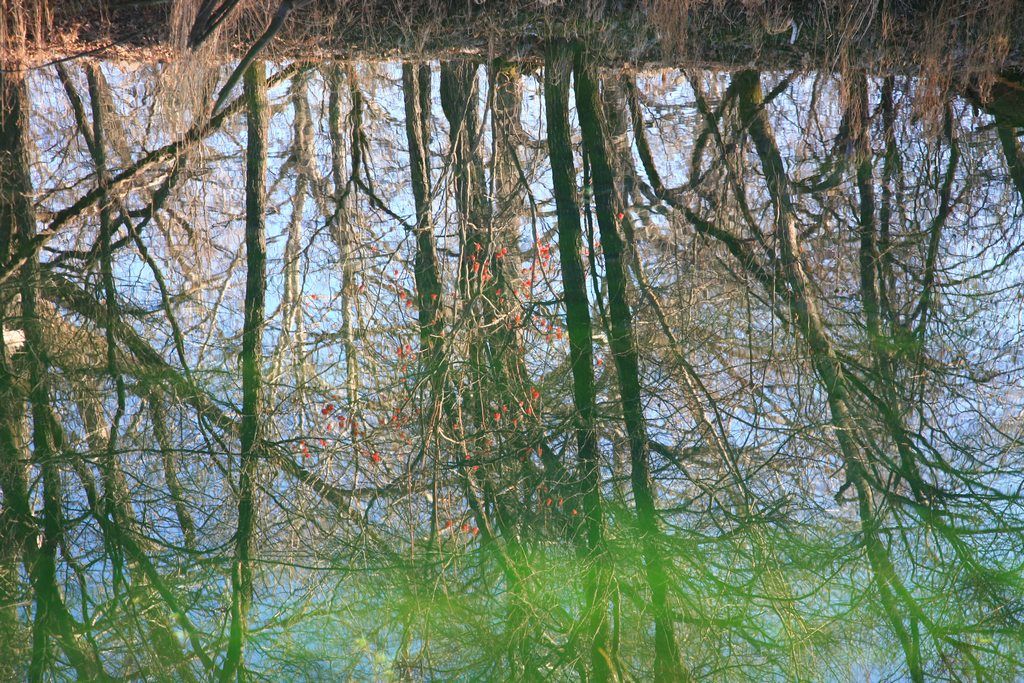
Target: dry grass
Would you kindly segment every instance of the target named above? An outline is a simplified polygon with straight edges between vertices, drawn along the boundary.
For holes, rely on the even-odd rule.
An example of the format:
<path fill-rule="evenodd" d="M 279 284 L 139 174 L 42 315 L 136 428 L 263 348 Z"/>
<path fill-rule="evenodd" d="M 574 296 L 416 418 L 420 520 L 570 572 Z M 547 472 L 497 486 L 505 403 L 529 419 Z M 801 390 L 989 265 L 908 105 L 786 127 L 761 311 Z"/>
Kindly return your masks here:
<path fill-rule="evenodd" d="M 922 76 L 921 107 L 968 82 L 983 95 L 1001 69 L 1024 65 L 1024 7 L 1016 0 L 937 0 L 933 4 L 900 0 L 496 0 L 316 0 L 291 15 L 284 31 L 272 45 L 270 57 L 378 56 L 396 54 L 436 57 L 463 53 L 500 54 L 516 58 L 539 57 L 544 40 L 555 37 L 579 39 L 600 59 L 611 63 L 698 64 L 772 68 L 917 72 Z M 0 34 L 4 50 L 44 61 L 54 53 L 121 41 L 133 49 L 158 45 L 169 54 L 184 54 L 186 37 L 201 0 L 0 0 Z M 188 51 L 189 60 L 212 64 L 244 49 L 263 29 L 280 0 L 245 0 L 198 54 Z M 148 4 L 117 9 L 125 2 Z"/>
<path fill-rule="evenodd" d="M 988 98 L 989 92 L 1000 70 L 1009 63 L 1013 39 L 1020 35 L 1018 3 L 1013 0 L 990 0 L 983 3 L 955 3 L 941 7 L 940 11 L 924 19 L 920 52 L 917 56 L 920 72 L 919 91 L 915 102 L 922 115 L 937 111 L 941 102 L 952 88 L 960 88 L 969 83 L 983 100 Z M 1016 35 L 1010 33 L 1016 28 Z"/>
<path fill-rule="evenodd" d="M 23 55 L 30 49 L 42 47 L 48 42 L 53 23 L 53 15 L 49 5 L 49 0 L 0 0 L 0 45 L 8 60 Z"/>
<path fill-rule="evenodd" d="M 1001 71 L 1024 68 L 1024 6 L 1015 0 L 943 0 L 933 3 L 913 3 L 908 0 L 817 0 L 809 3 L 792 0 L 646 0 L 646 21 L 656 33 L 663 60 L 678 63 L 714 63 L 726 65 L 756 65 L 766 68 L 824 69 L 843 73 L 862 68 L 874 73 L 915 73 L 920 77 L 914 103 L 918 114 L 926 123 L 937 123 L 950 92 L 969 89 L 984 101 Z"/>

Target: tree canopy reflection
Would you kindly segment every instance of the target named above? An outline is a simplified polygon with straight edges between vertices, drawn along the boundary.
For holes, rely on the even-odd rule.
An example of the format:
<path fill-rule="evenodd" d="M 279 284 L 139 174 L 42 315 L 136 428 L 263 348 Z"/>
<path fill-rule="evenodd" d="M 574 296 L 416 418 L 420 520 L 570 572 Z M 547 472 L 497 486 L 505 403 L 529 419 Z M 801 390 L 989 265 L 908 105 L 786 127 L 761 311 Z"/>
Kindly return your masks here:
<path fill-rule="evenodd" d="M 603 69 L 569 45 L 549 45 L 544 62 L 250 63 L 234 87 L 220 85 L 232 69 L 102 63 L 0 72 L 0 359 L 0 669 L 4 678 L 224 680 L 848 680 L 1016 680 L 1022 670 L 1022 351 L 1024 160 L 1014 120 L 955 95 L 924 112 L 913 76 Z"/>

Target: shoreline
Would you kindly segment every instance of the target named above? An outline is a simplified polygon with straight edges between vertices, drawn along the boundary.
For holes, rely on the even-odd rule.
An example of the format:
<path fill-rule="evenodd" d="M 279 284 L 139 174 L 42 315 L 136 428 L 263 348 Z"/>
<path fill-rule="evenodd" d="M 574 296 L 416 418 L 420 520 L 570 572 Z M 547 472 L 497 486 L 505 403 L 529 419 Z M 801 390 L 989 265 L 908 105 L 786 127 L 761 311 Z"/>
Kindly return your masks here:
<path fill-rule="evenodd" d="M 731 3 L 722 3 L 721 11 L 694 11 L 683 20 L 682 36 L 644 5 L 591 18 L 574 3 L 537 9 L 536 2 L 499 7 L 488 1 L 471 13 L 461 10 L 435 14 L 419 11 L 404 15 L 356 16 L 351 10 L 328 12 L 329 2 L 318 2 L 292 13 L 280 35 L 264 50 L 265 59 L 382 60 L 414 57 L 415 61 L 498 57 L 525 63 L 542 62 L 544 45 L 553 39 L 580 42 L 600 64 L 638 69 L 694 67 L 731 69 L 750 68 L 832 72 L 854 67 L 877 75 L 926 73 L 951 74 L 970 79 L 1024 66 L 1024 9 L 1014 8 L 1009 16 L 977 20 L 976 25 L 966 25 L 959 17 L 925 26 L 916 14 L 876 19 L 858 32 L 830 25 L 836 18 L 824 11 L 805 11 L 768 18 L 752 12 L 730 15 Z M 28 34 L 19 41 L 8 38 L 3 61 L 37 68 L 50 62 L 85 57 L 115 61 L 166 62 L 191 53 L 173 37 L 170 2 L 80 3 L 77 9 L 51 12 L 41 38 Z M 199 57 L 226 61 L 241 55 L 266 23 L 248 15 L 245 20 L 223 29 L 214 44 L 202 47 Z"/>

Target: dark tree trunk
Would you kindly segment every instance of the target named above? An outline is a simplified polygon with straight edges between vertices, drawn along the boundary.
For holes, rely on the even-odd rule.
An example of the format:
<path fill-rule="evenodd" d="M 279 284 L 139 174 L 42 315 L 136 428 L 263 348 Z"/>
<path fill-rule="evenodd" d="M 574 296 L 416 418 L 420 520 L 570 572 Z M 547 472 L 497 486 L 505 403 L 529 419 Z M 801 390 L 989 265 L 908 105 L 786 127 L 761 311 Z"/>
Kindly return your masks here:
<path fill-rule="evenodd" d="M 747 71 L 736 75 L 733 81 L 739 100 L 741 117 L 754 143 L 774 206 L 782 273 L 788 286 L 787 298 L 792 315 L 809 348 L 812 362 L 827 394 L 831 418 L 845 463 L 848 478 L 857 493 L 860 518 L 865 547 L 886 616 L 903 649 L 911 679 L 916 683 L 924 680 L 919 642 L 912 627 L 908 629 L 898 603 L 915 612 L 914 601 L 898 576 L 883 538 L 864 457 L 855 439 L 857 428 L 849 405 L 850 393 L 847 380 L 826 332 L 803 267 L 797 227 L 784 165 L 762 103 L 759 73 Z"/>
<path fill-rule="evenodd" d="M 655 625 L 655 681 L 689 680 L 690 675 L 680 663 L 673 622 L 667 598 L 667 577 L 664 559 L 657 546 L 659 527 L 650 474 L 647 430 L 643 410 L 639 363 L 628 297 L 626 265 L 629 258 L 619 228 L 622 206 L 616 206 L 617 193 L 606 141 L 606 131 L 597 84 L 585 59 L 578 55 L 575 75 L 576 99 L 585 153 L 590 162 L 597 218 L 603 251 L 607 283 L 610 326 L 609 342 L 617 371 L 623 415 L 630 451 L 630 478 L 637 515 L 648 583 L 651 593 Z"/>
<path fill-rule="evenodd" d="M 5 503 L 11 507 L 22 545 L 24 565 L 33 589 L 35 606 L 29 674 L 30 681 L 43 680 L 51 663 L 50 638 L 55 636 L 79 678 L 104 681 L 108 678 L 97 656 L 79 640 L 74 619 L 63 602 L 57 582 L 57 548 L 62 539 L 62 487 L 57 462 L 58 446 L 56 421 L 50 406 L 49 363 L 37 309 L 40 275 L 38 259 L 32 256 L 20 262 L 21 321 L 25 336 L 26 365 L 28 369 L 32 454 L 31 461 L 38 469 L 42 483 L 41 539 L 37 545 L 37 531 L 34 527 L 27 488 L 27 474 L 19 462 L 19 451 L 5 451 L 18 445 L 9 425 L 4 426 L 3 447 Z M 26 106 L 28 100 L 23 73 L 0 73 L 0 114 L 3 118 L 0 142 L 3 182 L 0 192 L 0 213 L 4 226 L 0 228 L 6 253 L 35 253 L 26 247 L 35 237 L 35 223 L 27 146 L 28 122 Z"/>
<path fill-rule="evenodd" d="M 0 678 L 14 680 L 24 667 L 26 630 L 18 615 L 16 596 L 20 593 L 18 563 L 34 544 L 36 535 L 29 496 L 24 419 L 25 406 L 24 391 L 17 385 L 12 348 L 8 348 L 0 334 L 0 491 L 4 495 L 0 512 L 0 595 L 5 596 L 0 611 Z M 24 83 L 19 76 L 0 72 L 0 263 L 7 263 L 22 229 L 33 229 L 32 208 L 28 200 L 29 177 L 27 156 L 24 146 L 26 115 L 21 108 L 26 102 Z M 4 330 L 20 328 L 19 317 L 14 312 L 14 293 L 9 286 L 0 289 L 0 325 Z"/>
<path fill-rule="evenodd" d="M 545 55 L 544 92 L 548 141 L 557 218 L 559 258 L 570 348 L 570 362 L 573 379 L 573 398 L 576 409 L 577 458 L 582 498 L 583 529 L 589 567 L 586 582 L 586 613 L 583 619 L 586 634 L 592 637 L 590 664 L 592 681 L 606 681 L 611 678 L 614 666 L 609 648 L 608 606 L 610 591 L 602 517 L 600 465 L 596 429 L 596 395 L 590 309 L 581 254 L 582 233 L 569 120 L 568 100 L 572 53 L 566 45 L 553 45 Z"/>
<path fill-rule="evenodd" d="M 415 234 L 416 242 L 414 266 L 419 324 L 420 346 L 427 366 L 435 376 L 436 368 L 443 362 L 443 352 L 441 333 L 443 326 L 440 311 L 442 293 L 434 237 L 431 205 L 432 191 L 429 160 L 430 114 L 431 107 L 430 92 L 431 73 L 428 65 L 415 66 L 407 63 L 403 65 L 403 80 L 406 130 L 409 153 L 410 169 L 416 214 Z M 435 390 L 439 392 L 443 389 L 439 384 Z"/>
<path fill-rule="evenodd" d="M 255 488 L 258 462 L 265 456 L 261 435 L 262 403 L 262 337 L 265 313 L 266 266 L 265 207 L 265 186 L 268 121 L 264 65 L 256 61 L 246 72 L 244 82 L 247 101 L 246 204 L 245 242 L 246 246 L 246 280 L 241 362 L 243 403 L 240 430 L 240 477 L 238 489 L 238 518 L 231 578 L 232 593 L 230 634 L 224 664 L 220 678 L 223 683 L 237 677 L 241 681 L 244 643 L 248 629 L 248 615 L 253 589 L 252 549 L 256 511 Z"/>

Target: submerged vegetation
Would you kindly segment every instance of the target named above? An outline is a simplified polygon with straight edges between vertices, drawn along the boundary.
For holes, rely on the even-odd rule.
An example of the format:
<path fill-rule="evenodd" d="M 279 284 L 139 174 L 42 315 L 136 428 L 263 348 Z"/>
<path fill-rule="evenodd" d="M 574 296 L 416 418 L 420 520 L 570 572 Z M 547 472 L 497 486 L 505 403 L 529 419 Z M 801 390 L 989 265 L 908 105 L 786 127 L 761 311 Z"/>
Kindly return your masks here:
<path fill-rule="evenodd" d="M 0 680 L 97 680 L 1016 681 L 1024 675 L 1024 169 L 1017 3 L 685 1 L 609 2 L 191 1 L 114 3 L 0 0 L 0 574 Z"/>

